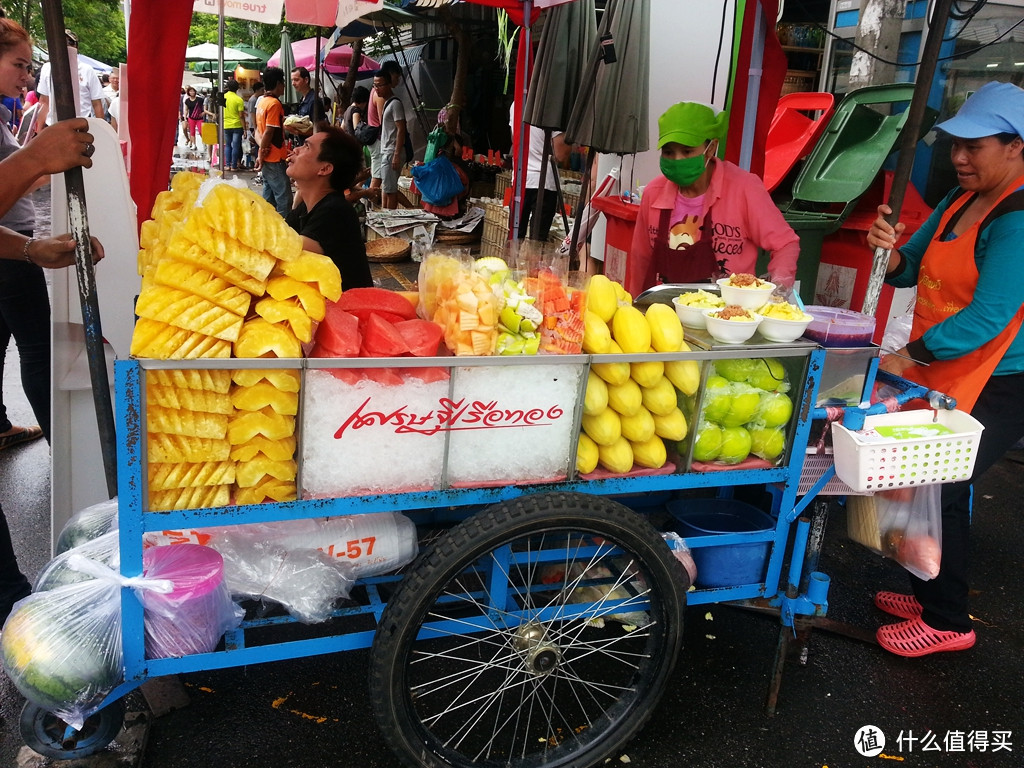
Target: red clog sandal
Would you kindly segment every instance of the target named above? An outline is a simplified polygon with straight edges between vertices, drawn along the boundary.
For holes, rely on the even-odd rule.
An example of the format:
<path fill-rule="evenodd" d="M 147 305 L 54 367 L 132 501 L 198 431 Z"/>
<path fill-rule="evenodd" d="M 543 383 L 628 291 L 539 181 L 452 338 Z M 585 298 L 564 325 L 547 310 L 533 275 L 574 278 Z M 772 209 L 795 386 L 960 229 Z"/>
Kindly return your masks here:
<path fill-rule="evenodd" d="M 976 641 L 976 636 L 973 630 L 966 633 L 936 630 L 930 627 L 919 618 L 913 618 L 906 621 L 881 627 L 876 634 L 877 642 L 887 651 L 905 657 L 918 657 L 940 652 L 962 651 L 973 647 Z"/>
<path fill-rule="evenodd" d="M 918 618 L 922 613 L 922 606 L 914 596 L 887 591 L 879 591 L 874 597 L 874 603 L 877 608 L 891 615 L 906 619 Z"/>

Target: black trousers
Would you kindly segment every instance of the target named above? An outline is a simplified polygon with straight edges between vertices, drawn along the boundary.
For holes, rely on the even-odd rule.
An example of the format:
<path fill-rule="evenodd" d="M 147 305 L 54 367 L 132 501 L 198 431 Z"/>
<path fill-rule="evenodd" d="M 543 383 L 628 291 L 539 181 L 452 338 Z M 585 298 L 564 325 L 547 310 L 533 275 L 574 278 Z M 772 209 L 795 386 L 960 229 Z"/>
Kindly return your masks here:
<path fill-rule="evenodd" d="M 543 207 L 539 215 L 540 235 L 540 240 L 546 240 L 557 209 L 558 195 L 557 190 L 546 190 L 543 201 Z M 529 188 L 525 190 L 522 208 L 520 213 L 518 239 L 526 239 L 530 234 L 529 222 L 535 210 L 538 193 L 538 188 Z"/>
<path fill-rule="evenodd" d="M 2 509 L 0 509 L 0 628 L 6 619 L 14 603 L 18 600 L 29 595 L 31 591 L 31 586 L 26 577 L 20 572 L 14 552 L 9 529 Z"/>
<path fill-rule="evenodd" d="M 966 632 L 972 629 L 968 608 L 969 537 L 972 509 L 972 484 L 968 482 L 947 484 L 942 487 L 942 551 L 940 572 L 936 578 L 928 581 L 910 575 L 912 591 L 924 608 L 922 620 L 936 630 Z M 971 413 L 984 426 L 979 445 L 973 476 L 978 479 L 1005 454 L 1024 434 L 1024 409 L 1021 404 L 1024 393 L 1024 373 L 990 377 Z"/>

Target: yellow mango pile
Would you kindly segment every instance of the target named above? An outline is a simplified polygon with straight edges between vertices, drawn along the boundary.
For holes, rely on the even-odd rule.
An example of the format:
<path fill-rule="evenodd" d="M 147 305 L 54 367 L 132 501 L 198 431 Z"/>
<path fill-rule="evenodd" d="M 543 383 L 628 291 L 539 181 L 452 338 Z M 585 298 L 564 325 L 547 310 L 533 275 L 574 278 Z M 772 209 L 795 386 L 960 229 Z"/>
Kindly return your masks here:
<path fill-rule="evenodd" d="M 679 396 L 692 396 L 699 386 L 700 366 L 695 360 L 592 363 L 584 399 L 582 429 L 577 448 L 577 470 L 584 474 L 594 471 L 598 465 L 613 473 L 624 474 L 636 467 L 661 468 L 669 461 L 665 440 L 675 443 L 685 437 L 688 427 L 678 403 Z M 632 306 L 631 299 L 619 284 L 600 274 L 591 278 L 588 288 L 584 328 L 583 350 L 592 354 L 646 353 L 691 351 L 684 341 L 683 328 L 673 308 L 663 304 L 651 304 L 645 313 Z"/>
<path fill-rule="evenodd" d="M 142 225 L 138 266 L 144 279 L 135 310 L 138 317 L 131 344 L 132 356 L 162 359 L 234 358 L 301 358 L 302 344 L 313 340 L 313 322 L 324 319 L 327 300 L 337 300 L 341 293 L 340 271 L 328 257 L 302 250 L 302 241 L 267 202 L 249 190 L 223 183 L 214 185 L 199 203 L 200 177 L 187 172 L 175 175 L 170 190 L 157 195 L 152 219 Z M 149 508 L 155 510 L 198 508 L 288 500 L 296 498 L 295 425 L 299 393 L 299 371 L 292 369 L 147 371 L 147 407 Z"/>

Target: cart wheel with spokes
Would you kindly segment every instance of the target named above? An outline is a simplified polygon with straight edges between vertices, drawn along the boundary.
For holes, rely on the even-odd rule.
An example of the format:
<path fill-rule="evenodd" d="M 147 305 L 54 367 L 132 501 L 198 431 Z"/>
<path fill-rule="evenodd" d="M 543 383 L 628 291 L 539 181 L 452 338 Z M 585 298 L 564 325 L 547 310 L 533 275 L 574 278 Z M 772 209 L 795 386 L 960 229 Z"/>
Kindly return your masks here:
<path fill-rule="evenodd" d="M 687 577 L 661 537 L 646 520 L 622 505 L 602 497 L 562 492 L 530 495 L 490 507 L 442 534 L 412 568 L 384 610 L 371 653 L 370 686 L 374 712 L 388 745 L 410 766 L 507 766 L 592 766 L 618 753 L 643 725 L 664 692 L 681 646 Z"/>
<path fill-rule="evenodd" d="M 86 757 L 102 750 L 115 739 L 123 726 L 125 710 L 123 702 L 118 699 L 89 716 L 85 721 L 82 728 L 76 731 L 58 716 L 30 702 L 26 702 L 22 710 L 20 721 L 20 731 L 25 744 L 35 751 L 47 757 L 65 760 Z"/>

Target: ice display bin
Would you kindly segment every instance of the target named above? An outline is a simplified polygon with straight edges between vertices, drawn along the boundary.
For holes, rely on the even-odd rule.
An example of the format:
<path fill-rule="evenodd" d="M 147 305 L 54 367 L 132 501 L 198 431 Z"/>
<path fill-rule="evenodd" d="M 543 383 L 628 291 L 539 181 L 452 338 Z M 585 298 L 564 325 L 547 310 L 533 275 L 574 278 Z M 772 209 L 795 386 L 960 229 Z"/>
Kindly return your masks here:
<path fill-rule="evenodd" d="M 610 279 L 621 283 L 624 282 L 634 229 L 639 209 L 639 205 L 626 202 L 617 197 L 604 196 L 592 198 L 591 205 L 606 216 L 606 230 L 604 262 L 604 273 Z"/>

